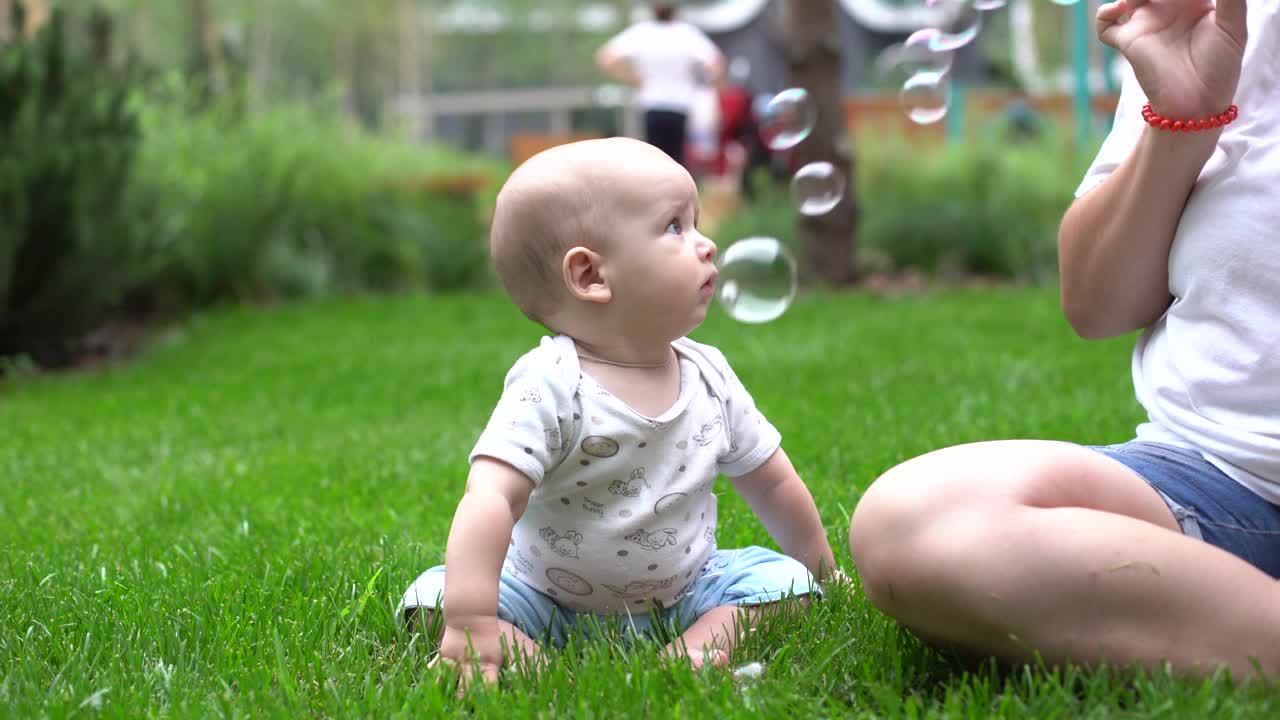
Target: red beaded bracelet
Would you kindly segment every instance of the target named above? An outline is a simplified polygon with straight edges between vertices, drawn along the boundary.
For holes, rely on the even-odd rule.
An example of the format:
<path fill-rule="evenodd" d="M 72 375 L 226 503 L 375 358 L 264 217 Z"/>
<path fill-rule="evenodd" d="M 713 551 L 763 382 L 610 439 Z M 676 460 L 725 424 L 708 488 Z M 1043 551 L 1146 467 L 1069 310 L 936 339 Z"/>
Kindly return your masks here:
<path fill-rule="evenodd" d="M 1195 131 L 1211 129 L 1222 127 L 1234 121 L 1238 115 L 1238 108 L 1235 104 L 1231 104 L 1226 111 L 1208 118 L 1188 120 L 1173 120 L 1156 114 L 1148 101 L 1142 109 L 1142 118 L 1150 125 L 1156 128 L 1174 131 Z"/>

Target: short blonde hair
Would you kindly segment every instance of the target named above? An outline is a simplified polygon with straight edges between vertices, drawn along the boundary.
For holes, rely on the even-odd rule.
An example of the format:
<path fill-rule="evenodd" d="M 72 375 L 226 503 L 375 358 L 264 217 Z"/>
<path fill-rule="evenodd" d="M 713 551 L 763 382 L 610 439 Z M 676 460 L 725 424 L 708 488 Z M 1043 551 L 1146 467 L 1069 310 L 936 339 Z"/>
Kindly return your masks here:
<path fill-rule="evenodd" d="M 535 155 L 515 170 L 498 194 L 490 234 L 490 253 L 497 274 L 510 297 L 527 317 L 545 325 L 547 317 L 565 296 L 562 278 L 562 260 L 568 249 L 578 246 L 592 247 L 596 238 L 598 194 L 593 192 L 590 168 L 577 154 L 562 146 Z"/>

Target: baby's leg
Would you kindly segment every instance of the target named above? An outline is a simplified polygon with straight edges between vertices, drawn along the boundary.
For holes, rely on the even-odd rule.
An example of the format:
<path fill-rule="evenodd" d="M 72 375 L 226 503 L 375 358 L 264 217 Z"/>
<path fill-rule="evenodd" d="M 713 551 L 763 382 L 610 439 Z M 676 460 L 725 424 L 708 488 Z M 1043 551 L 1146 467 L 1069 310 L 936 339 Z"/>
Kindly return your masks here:
<path fill-rule="evenodd" d="M 683 624 L 690 623 L 686 631 L 664 650 L 670 656 L 687 657 L 695 668 L 709 664 L 721 668 L 728 664 L 732 653 L 744 633 L 786 608 L 795 608 L 794 601 L 807 606 L 807 594 L 818 590 L 814 579 L 800 562 L 774 551 L 755 546 L 746 548 L 716 551 L 691 587 L 688 594 L 675 608 L 678 621 Z"/>
<path fill-rule="evenodd" d="M 750 615 L 753 608 L 742 608 L 730 605 L 722 605 L 711 610 L 703 615 L 679 637 L 664 648 L 664 655 L 674 658 L 686 657 L 696 670 L 707 664 L 717 667 L 726 666 L 744 626 L 750 624 Z"/>
<path fill-rule="evenodd" d="M 782 606 L 780 602 L 752 606 L 722 605 L 714 608 L 704 614 L 676 640 L 666 646 L 663 653 L 670 657 L 686 657 L 696 670 L 708 664 L 718 668 L 727 666 L 733 651 L 743 635 L 760 622 L 762 618 L 775 612 Z M 807 598 L 797 598 L 800 603 L 807 604 Z"/>

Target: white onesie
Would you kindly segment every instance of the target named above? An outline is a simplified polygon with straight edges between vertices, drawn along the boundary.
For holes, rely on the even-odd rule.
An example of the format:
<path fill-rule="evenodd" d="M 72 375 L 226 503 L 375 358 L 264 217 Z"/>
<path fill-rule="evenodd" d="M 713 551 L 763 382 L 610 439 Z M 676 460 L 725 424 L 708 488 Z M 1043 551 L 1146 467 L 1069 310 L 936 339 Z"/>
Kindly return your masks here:
<path fill-rule="evenodd" d="M 565 336 L 544 337 L 539 346 L 519 359 L 505 379 L 503 396 L 469 458 L 487 456 L 506 462 L 526 474 L 535 486 L 526 510 L 514 528 L 504 568 L 522 581 L 575 612 L 623 613 L 652 602 L 666 608 L 678 601 L 715 548 L 716 500 L 712 490 L 718 472 L 734 478 L 749 473 L 768 460 L 780 446 L 780 433 L 760 413 L 718 349 L 685 339 L 672 343 L 680 360 L 680 390 L 676 403 L 659 417 L 644 417 L 581 371 L 573 340 Z"/>

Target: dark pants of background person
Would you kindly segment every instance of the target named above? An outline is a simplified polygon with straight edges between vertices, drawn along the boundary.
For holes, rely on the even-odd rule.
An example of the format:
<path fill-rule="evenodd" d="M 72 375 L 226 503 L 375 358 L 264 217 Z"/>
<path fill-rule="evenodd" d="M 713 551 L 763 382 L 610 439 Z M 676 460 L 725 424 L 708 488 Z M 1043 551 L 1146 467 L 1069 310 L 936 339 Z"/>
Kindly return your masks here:
<path fill-rule="evenodd" d="M 684 149 L 687 133 L 687 114 L 680 112 L 665 110 L 649 110 L 644 113 L 645 133 L 646 141 L 664 151 L 680 165 L 685 166 Z"/>
<path fill-rule="evenodd" d="M 770 179 L 776 185 L 786 181 L 785 167 L 775 159 L 761 137 L 758 125 L 749 114 L 736 129 L 733 137 L 744 148 L 746 157 L 739 183 L 739 193 L 750 203 L 754 203 L 758 196 L 756 184 L 760 170 L 766 170 Z"/>

